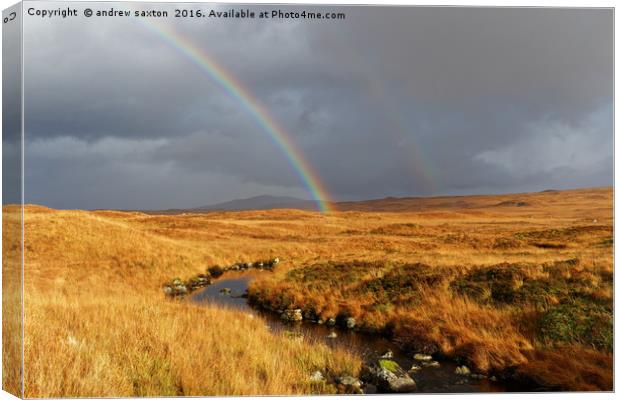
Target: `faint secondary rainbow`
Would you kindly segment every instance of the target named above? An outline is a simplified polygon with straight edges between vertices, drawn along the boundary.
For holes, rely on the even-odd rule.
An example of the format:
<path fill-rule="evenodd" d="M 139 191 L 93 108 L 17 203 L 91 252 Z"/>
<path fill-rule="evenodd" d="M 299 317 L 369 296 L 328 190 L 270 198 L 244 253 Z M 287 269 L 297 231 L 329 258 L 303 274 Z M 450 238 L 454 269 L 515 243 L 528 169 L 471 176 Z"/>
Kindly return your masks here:
<path fill-rule="evenodd" d="M 242 105 L 257 122 L 269 135 L 278 148 L 283 152 L 289 162 L 316 203 L 320 211 L 325 212 L 333 211 L 332 203 L 324 186 L 318 176 L 285 131 L 281 128 L 258 99 L 229 72 L 224 69 L 211 57 L 205 52 L 193 44 L 191 40 L 153 20 L 144 20 L 138 18 L 142 25 L 155 33 L 173 48 L 182 54 L 222 87 L 228 94 Z"/>

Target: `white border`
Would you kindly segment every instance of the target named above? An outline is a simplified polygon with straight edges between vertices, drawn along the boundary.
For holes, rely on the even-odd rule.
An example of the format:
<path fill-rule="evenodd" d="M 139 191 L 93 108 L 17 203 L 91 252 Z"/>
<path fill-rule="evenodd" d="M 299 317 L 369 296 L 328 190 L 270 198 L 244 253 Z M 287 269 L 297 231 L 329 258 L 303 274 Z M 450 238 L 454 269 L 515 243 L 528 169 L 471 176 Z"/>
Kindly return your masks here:
<path fill-rule="evenodd" d="M 505 0 L 477 0 L 471 1 L 461 0 L 439 1 L 427 0 L 422 2 L 407 0 L 393 0 L 389 1 L 381 0 L 370 1 L 366 0 L 340 0 L 336 1 L 322 0 L 314 0 L 310 1 L 294 0 L 282 1 L 229 0 L 225 1 L 204 1 L 203 3 L 288 4 L 330 4 L 353 5 L 382 5 L 457 6 L 506 7 L 596 7 L 615 8 L 614 2 L 607 0 L 574 1 L 558 0 L 523 1 Z M 444 395 L 456 400 L 466 400 L 479 396 L 485 399 L 506 398 L 514 399 L 518 396 L 524 395 L 528 399 L 534 399 L 543 398 L 551 400 L 576 400 L 586 398 L 594 400 L 611 398 L 615 394 L 603 393 L 586 393 L 564 392 L 563 393 L 525 394 L 448 394 Z M 373 395 L 372 399 L 394 399 L 414 397 L 421 400 L 427 400 L 440 395 L 416 394 L 414 395 L 400 395 L 396 397 L 392 395 Z M 618 175 L 618 166 L 614 161 L 614 222 L 615 220 L 615 211 L 620 203 L 620 199 L 615 195 L 616 179 Z M 618 41 L 618 33 L 614 28 L 614 77 L 616 74 L 618 63 L 617 45 Z M 306 396 L 301 399 L 319 399 L 332 400 L 346 398 L 353 398 L 353 396 Z M 18 2 L 14 0 L 0 0 L 0 8 L 4 9 Z M 614 357 L 614 366 L 615 384 L 618 385 L 618 357 Z M 614 121 L 619 112 L 615 102 L 615 95 L 618 83 L 614 78 Z M 16 398 L 4 391 L 0 391 L 0 400 Z M 614 229 L 614 266 L 616 245 L 620 236 Z M 225 399 L 248 399 L 254 397 L 228 397 Z M 160 0 L 153 0 L 148 2 L 169 3 L 172 1 Z M 617 151 L 619 144 L 614 140 L 614 155 Z M 614 299 L 616 310 L 618 297 L 615 290 Z M 615 336 L 614 348 L 617 349 L 618 335 Z M 81 0 L 85 2 L 98 2 L 95 0 Z M 614 333 L 616 333 L 617 324 L 615 319 Z M 1 178 L 2 167 L 0 162 L 0 182 Z M 614 138 L 615 140 L 615 123 L 614 124 Z M 0 55 L 2 49 L 0 40 Z M 0 198 L 2 193 L 0 184 Z M 0 81 L 0 93 L 2 86 Z"/>

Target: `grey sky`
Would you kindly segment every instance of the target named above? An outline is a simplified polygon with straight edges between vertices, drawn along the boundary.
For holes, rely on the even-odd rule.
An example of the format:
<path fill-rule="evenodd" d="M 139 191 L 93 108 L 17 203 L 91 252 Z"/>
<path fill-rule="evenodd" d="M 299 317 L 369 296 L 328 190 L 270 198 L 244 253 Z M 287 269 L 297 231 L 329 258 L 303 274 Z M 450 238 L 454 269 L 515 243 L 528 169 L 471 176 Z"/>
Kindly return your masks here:
<path fill-rule="evenodd" d="M 246 86 L 295 142 L 335 200 L 421 195 L 511 192 L 612 185 L 612 14 L 611 10 L 345 7 L 346 21 L 193 20 L 169 18 L 163 22 L 198 46 Z M 310 197 L 287 159 L 253 117 L 210 76 L 135 19 L 43 20 L 32 17 L 25 20 L 26 201 L 61 208 L 167 208 L 196 206 L 264 194 Z M 324 12 L 327 7 L 302 7 Z"/>

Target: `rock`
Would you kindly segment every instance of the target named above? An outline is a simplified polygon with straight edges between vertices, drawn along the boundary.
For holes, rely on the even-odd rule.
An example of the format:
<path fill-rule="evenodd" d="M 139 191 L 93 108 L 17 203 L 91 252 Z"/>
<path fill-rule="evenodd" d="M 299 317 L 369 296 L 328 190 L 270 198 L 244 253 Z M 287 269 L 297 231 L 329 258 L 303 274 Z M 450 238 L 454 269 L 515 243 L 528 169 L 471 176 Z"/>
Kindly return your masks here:
<path fill-rule="evenodd" d="M 336 382 L 344 387 L 345 393 L 363 394 L 362 387 L 362 381 L 349 375 L 346 375 L 336 379 Z"/>
<path fill-rule="evenodd" d="M 430 361 L 432 360 L 432 356 L 424 354 L 418 353 L 417 352 L 414 356 L 414 359 L 420 361 Z"/>
<path fill-rule="evenodd" d="M 463 385 L 468 383 L 467 379 L 462 379 L 458 381 L 455 383 L 458 385 Z"/>
<path fill-rule="evenodd" d="M 298 322 L 303 320 L 302 310 L 300 309 L 296 309 L 292 310 L 285 310 L 281 315 L 281 319 L 282 319 L 289 322 Z"/>
<path fill-rule="evenodd" d="M 455 369 L 455 374 L 460 375 L 470 375 L 471 373 L 471 372 L 467 366 L 463 365 L 464 366 L 460 366 Z"/>
<path fill-rule="evenodd" d="M 183 295 L 188 293 L 188 290 L 186 286 L 182 284 L 181 284 L 173 287 L 174 295 Z"/>
<path fill-rule="evenodd" d="M 471 374 L 470 376 L 475 379 L 479 379 L 479 380 L 483 379 L 487 379 L 487 376 L 482 374 Z"/>
<path fill-rule="evenodd" d="M 321 318 L 318 318 L 316 322 L 318 322 L 316 323 L 320 325 L 324 324 L 325 321 Z"/>
<path fill-rule="evenodd" d="M 352 317 L 350 317 L 346 319 L 346 327 L 349 329 L 354 329 L 356 325 L 356 320 Z"/>
<path fill-rule="evenodd" d="M 416 391 L 417 387 L 416 383 L 412 378 L 407 375 L 403 376 L 404 377 L 399 377 L 395 380 L 389 382 L 389 391 L 396 393 L 407 393 Z"/>
<path fill-rule="evenodd" d="M 230 266 L 231 271 L 232 270 L 236 270 L 237 271 L 241 269 L 239 265 L 238 264 L 234 264 Z"/>
<path fill-rule="evenodd" d="M 422 368 L 421 366 L 417 364 L 413 364 L 409 370 L 408 372 L 411 373 L 415 373 L 421 370 Z"/>
<path fill-rule="evenodd" d="M 327 319 L 326 324 L 329 326 L 335 326 L 336 324 L 336 319 L 332 317 Z"/>
<path fill-rule="evenodd" d="M 317 383 L 319 383 L 325 381 L 325 379 L 323 375 L 320 371 L 316 371 L 311 375 L 310 380 L 310 382 Z"/>
<path fill-rule="evenodd" d="M 422 365 L 425 367 L 429 367 L 436 368 L 440 367 L 440 363 L 437 361 L 428 361 L 426 362 L 422 362 Z"/>
<path fill-rule="evenodd" d="M 280 260 L 278 257 L 274 258 L 272 261 L 272 265 L 276 265 L 279 264 Z"/>
<path fill-rule="evenodd" d="M 194 277 L 189 281 L 189 286 L 191 290 L 194 290 L 198 288 L 204 287 L 210 284 L 210 280 L 209 279 L 206 275 L 201 274 Z"/>
<path fill-rule="evenodd" d="M 498 379 L 494 376 L 491 376 L 490 379 L 491 381 L 496 382 L 497 380 Z"/>
<path fill-rule="evenodd" d="M 385 359 L 392 359 L 393 357 L 393 352 L 390 350 L 387 351 L 387 352 L 383 354 L 380 358 Z"/>
<path fill-rule="evenodd" d="M 181 279 L 175 278 L 172 282 L 172 284 L 165 285 L 162 289 L 166 295 L 171 296 L 180 296 L 184 295 L 188 293 L 188 289 L 186 285 L 182 283 Z"/>
<path fill-rule="evenodd" d="M 347 375 L 337 378 L 337 382 L 345 386 L 353 387 L 354 388 L 361 389 L 362 385 L 362 382 L 358 379 L 354 377 Z"/>
<path fill-rule="evenodd" d="M 336 332 L 333 331 L 331 332 L 327 335 L 325 336 L 328 338 L 333 339 L 338 337 L 336 336 L 338 336 Z"/>
<path fill-rule="evenodd" d="M 373 382 L 380 388 L 385 391 L 393 393 L 401 393 L 412 392 L 416 390 L 416 383 L 395 361 L 388 359 L 379 359 L 376 366 L 371 369 L 373 377 Z"/>
<path fill-rule="evenodd" d="M 224 270 L 219 266 L 215 265 L 209 268 L 208 269 L 209 274 L 213 277 L 217 277 L 221 276 L 224 272 Z"/>
<path fill-rule="evenodd" d="M 225 295 L 230 295 L 232 291 L 230 288 L 223 288 L 219 290 L 219 293 Z"/>

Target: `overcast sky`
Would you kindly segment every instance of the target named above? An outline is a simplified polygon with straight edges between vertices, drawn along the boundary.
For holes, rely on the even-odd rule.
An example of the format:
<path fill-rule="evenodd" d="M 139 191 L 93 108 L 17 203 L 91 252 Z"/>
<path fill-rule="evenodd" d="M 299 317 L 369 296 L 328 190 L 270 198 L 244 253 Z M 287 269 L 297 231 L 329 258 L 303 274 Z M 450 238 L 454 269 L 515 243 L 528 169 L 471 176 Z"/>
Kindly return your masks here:
<path fill-rule="evenodd" d="M 612 12 L 608 10 L 350 7 L 338 9 L 346 12 L 346 21 L 198 20 L 168 18 L 161 22 L 191 41 L 246 86 L 295 143 L 334 199 L 347 200 L 402 196 L 515 192 L 612 185 Z M 135 19 L 40 19 L 25 19 L 25 70 L 26 201 L 58 208 L 98 208 L 153 209 L 195 207 L 259 194 L 311 197 L 288 161 L 257 121 L 207 73 Z"/>

